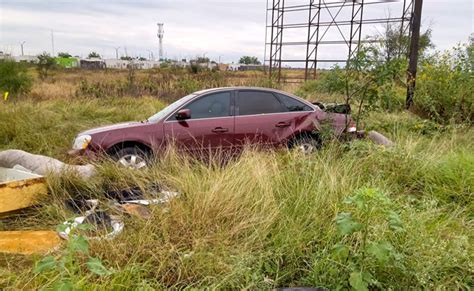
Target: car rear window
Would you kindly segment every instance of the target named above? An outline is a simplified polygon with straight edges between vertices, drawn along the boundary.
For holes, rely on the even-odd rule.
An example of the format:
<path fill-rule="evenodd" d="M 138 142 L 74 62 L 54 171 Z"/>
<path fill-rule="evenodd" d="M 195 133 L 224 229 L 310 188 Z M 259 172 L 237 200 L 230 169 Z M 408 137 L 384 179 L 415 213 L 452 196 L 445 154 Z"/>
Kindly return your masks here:
<path fill-rule="evenodd" d="M 268 92 L 254 91 L 240 91 L 239 94 L 238 101 L 239 115 L 248 115 L 265 114 L 282 112 L 286 111 L 281 104 L 277 98 L 273 94 Z"/>
<path fill-rule="evenodd" d="M 286 108 L 291 112 L 300 111 L 312 111 L 313 109 L 309 106 L 301 102 L 296 99 L 286 95 L 278 93 L 277 95 Z"/>

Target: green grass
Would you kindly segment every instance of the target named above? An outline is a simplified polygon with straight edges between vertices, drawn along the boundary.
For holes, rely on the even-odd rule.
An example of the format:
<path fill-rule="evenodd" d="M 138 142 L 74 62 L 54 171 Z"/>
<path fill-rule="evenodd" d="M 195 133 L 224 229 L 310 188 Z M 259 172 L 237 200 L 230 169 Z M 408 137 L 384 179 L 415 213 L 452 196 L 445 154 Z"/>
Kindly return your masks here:
<path fill-rule="evenodd" d="M 152 168 L 140 173 L 122 169 L 109 162 L 98 163 L 99 176 L 86 183 L 73 176 L 49 177 L 50 196 L 27 217 L 17 216 L 1 222 L 0 229 L 37 228 L 53 228 L 72 215 L 63 206 L 64 198 L 82 195 L 100 197 L 107 189 L 138 185 L 143 187 L 157 181 L 182 195 L 167 205 L 152 207 L 153 217 L 148 220 L 125 218 L 126 226 L 124 233 L 112 241 L 90 242 L 90 255 L 101 259 L 106 268 L 113 270 L 111 275 L 98 276 L 85 267 L 87 257 L 83 254 L 71 255 L 64 274 L 55 269 L 37 274 L 32 269 L 42 257 L 27 258 L 0 254 L 0 288 L 49 288 L 61 280 L 69 280 L 76 289 L 103 289 L 193 287 L 266 289 L 283 286 L 322 286 L 330 288 L 350 288 L 351 276 L 360 271 L 372 274 L 371 287 L 385 289 L 468 289 L 474 285 L 473 240 L 474 129 L 461 126 L 440 127 L 407 113 L 382 113 L 373 113 L 364 123 L 367 128 L 379 130 L 394 140 L 398 145 L 389 150 L 366 141 L 356 141 L 349 144 L 327 143 L 322 150 L 311 156 L 302 156 L 291 151 L 259 152 L 249 149 L 242 157 L 223 166 L 195 161 L 172 152 L 160 158 Z M 159 100 L 150 98 L 108 98 L 35 101 L 25 100 L 0 104 L 0 149 L 16 148 L 63 159 L 77 131 L 101 124 L 144 119 L 164 106 Z M 400 216 L 402 230 L 395 232 L 388 227 L 386 215 L 377 207 L 367 213 L 345 203 L 345 199 L 367 187 L 383 194 L 390 202 L 387 207 Z M 347 235 L 340 235 L 335 219 L 340 212 L 351 212 L 355 219 L 364 218 L 365 236 L 358 232 Z M 389 243 L 393 248 L 387 261 L 381 261 L 360 247 L 363 241 Z M 334 247 L 339 244 L 350 250 L 349 257 L 340 257 Z M 57 258 L 68 256 L 66 250 L 53 253 Z M 368 199 L 367 205 L 376 201 Z"/>

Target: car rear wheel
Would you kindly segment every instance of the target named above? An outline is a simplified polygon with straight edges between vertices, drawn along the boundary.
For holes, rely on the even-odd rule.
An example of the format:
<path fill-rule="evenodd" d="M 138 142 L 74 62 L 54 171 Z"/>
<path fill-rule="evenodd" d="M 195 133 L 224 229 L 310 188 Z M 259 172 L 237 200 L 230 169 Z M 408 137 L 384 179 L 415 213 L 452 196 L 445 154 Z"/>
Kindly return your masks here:
<path fill-rule="evenodd" d="M 319 137 L 320 136 L 309 135 L 305 135 L 297 138 L 293 140 L 289 143 L 289 148 L 293 150 L 296 150 L 303 154 L 311 154 L 315 152 L 319 149 L 321 148 L 321 141 Z"/>
<path fill-rule="evenodd" d="M 149 153 L 139 148 L 135 147 L 127 147 L 116 151 L 114 155 L 114 159 L 118 162 L 118 164 L 127 168 L 134 169 L 141 169 L 146 168 L 149 164 Z"/>

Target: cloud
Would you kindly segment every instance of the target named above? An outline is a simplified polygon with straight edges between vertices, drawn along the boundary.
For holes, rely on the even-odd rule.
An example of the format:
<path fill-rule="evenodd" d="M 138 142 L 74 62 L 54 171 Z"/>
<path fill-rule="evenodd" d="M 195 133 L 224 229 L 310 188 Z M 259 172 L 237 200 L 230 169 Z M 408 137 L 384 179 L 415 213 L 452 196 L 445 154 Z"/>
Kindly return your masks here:
<path fill-rule="evenodd" d="M 19 53 L 19 41 L 26 41 L 25 52 L 29 54 L 37 54 L 43 51 L 51 51 L 51 30 L 54 30 L 55 51 L 66 51 L 76 55 L 86 55 L 91 51 L 96 51 L 107 57 L 115 56 L 115 47 L 121 47 L 120 51 L 123 55 L 125 46 L 129 55 L 137 55 L 148 56 L 150 49 L 156 57 L 158 53 L 157 22 L 165 23 L 164 47 L 167 57 L 176 58 L 192 57 L 206 53 L 212 58 L 217 59 L 220 55 L 224 61 L 235 61 L 243 54 L 255 55 L 263 59 L 265 27 L 265 0 L 254 1 L 194 0 L 161 1 L 85 0 L 80 1 L 64 0 L 22 0 L 0 0 L 0 50 L 9 51 L 15 54 Z M 432 23 L 434 42 L 441 50 L 466 40 L 472 29 L 472 0 L 460 0 L 448 1 L 432 0 L 424 2 L 424 22 Z M 294 54 L 290 48 L 288 54 Z"/>

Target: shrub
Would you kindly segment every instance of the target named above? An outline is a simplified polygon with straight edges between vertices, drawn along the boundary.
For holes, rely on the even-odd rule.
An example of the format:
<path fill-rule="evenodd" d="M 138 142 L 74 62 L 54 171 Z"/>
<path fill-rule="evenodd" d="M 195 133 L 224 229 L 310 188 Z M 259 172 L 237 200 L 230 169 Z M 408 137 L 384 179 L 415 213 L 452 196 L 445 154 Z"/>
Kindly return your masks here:
<path fill-rule="evenodd" d="M 460 46 L 451 51 L 448 51 L 443 54 L 436 54 L 423 63 L 417 81 L 417 85 L 415 99 L 415 110 L 419 113 L 437 121 L 442 123 L 446 123 L 450 121 L 459 122 L 468 122 L 472 123 L 474 116 L 474 98 L 473 94 L 474 86 L 474 80 L 472 76 L 471 60 L 468 56 L 470 50 L 472 50 L 472 44 L 471 47 L 464 47 Z"/>
<path fill-rule="evenodd" d="M 0 93 L 9 92 L 9 94 L 17 94 L 26 93 L 30 91 L 32 83 L 29 74 L 28 76 L 26 65 L 22 63 L 17 63 L 13 61 L 5 60 L 0 61 Z"/>
<path fill-rule="evenodd" d="M 49 75 L 49 72 L 56 67 L 56 60 L 47 53 L 45 52 L 42 54 L 37 56 L 38 60 L 37 68 L 39 76 L 41 80 L 45 80 Z"/>

